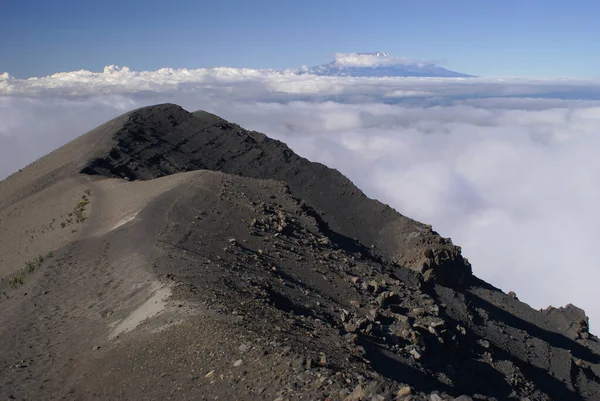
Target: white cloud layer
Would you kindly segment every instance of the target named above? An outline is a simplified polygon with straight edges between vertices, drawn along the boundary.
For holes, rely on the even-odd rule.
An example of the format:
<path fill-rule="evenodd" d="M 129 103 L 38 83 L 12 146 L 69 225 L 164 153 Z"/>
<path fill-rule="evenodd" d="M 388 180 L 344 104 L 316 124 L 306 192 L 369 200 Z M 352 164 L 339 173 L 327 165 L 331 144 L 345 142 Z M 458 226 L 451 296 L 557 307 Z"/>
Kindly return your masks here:
<path fill-rule="evenodd" d="M 0 179 L 12 172 L 110 118 L 137 107 L 162 102 L 178 103 L 188 110 L 205 109 L 251 129 L 255 129 L 287 142 L 297 153 L 336 168 L 348 176 L 371 197 L 379 198 L 404 214 L 433 225 L 436 230 L 462 247 L 478 276 L 507 291 L 515 290 L 520 299 L 538 308 L 572 302 L 586 310 L 595 329 L 600 322 L 600 306 L 596 296 L 600 273 L 600 262 L 593 257 L 600 235 L 595 222 L 600 221 L 600 159 L 596 154 L 600 146 L 600 82 L 575 80 L 452 78 L 373 78 L 319 77 L 290 71 L 272 71 L 226 68 L 138 72 L 112 66 L 99 73 L 83 71 L 56 74 L 49 77 L 21 80 L 0 74 Z"/>

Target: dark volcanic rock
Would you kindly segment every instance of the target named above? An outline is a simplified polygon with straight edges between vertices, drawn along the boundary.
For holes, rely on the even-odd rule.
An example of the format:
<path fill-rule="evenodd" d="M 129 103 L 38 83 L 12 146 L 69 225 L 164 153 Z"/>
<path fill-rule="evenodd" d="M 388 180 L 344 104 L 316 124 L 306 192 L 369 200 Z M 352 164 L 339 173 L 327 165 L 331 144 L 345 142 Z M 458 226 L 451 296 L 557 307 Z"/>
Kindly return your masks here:
<path fill-rule="evenodd" d="M 542 312 L 553 317 L 557 323 L 557 328 L 567 336 L 573 339 L 577 339 L 581 338 L 586 339 L 589 337 L 589 319 L 583 310 L 569 303 L 566 307 L 558 307 L 560 308 L 549 307 Z"/>
<path fill-rule="evenodd" d="M 460 285 L 471 272 L 470 264 L 461 256 L 460 249 L 425 225 L 403 216 L 388 206 L 368 198 L 349 180 L 337 171 L 299 157 L 282 142 L 268 138 L 263 134 L 246 130 L 209 113 L 203 112 L 190 113 L 175 105 L 165 104 L 137 110 L 129 114 L 127 121 L 113 136 L 113 146 L 104 150 L 104 154 L 92 160 L 81 169 L 81 173 L 125 178 L 132 180 L 147 180 L 179 172 L 206 169 L 254 178 L 279 180 L 286 183 L 294 196 L 306 202 L 320 217 L 329 231 L 338 234 L 334 241 L 354 242 L 357 249 L 363 244 L 362 253 L 373 245 L 377 254 L 402 266 L 407 266 L 421 272 L 434 268 L 438 282 L 453 286 Z"/>

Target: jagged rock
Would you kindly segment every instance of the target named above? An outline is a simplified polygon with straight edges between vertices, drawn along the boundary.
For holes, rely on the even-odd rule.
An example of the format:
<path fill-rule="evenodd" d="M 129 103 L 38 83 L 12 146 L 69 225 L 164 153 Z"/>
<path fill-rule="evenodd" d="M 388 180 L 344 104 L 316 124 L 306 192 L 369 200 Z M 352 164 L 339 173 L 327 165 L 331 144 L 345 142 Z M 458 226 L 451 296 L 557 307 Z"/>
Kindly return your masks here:
<path fill-rule="evenodd" d="M 407 316 L 402 314 L 394 314 L 394 318 L 399 322 L 401 322 L 405 323 L 410 321 L 410 317 Z"/>
<path fill-rule="evenodd" d="M 407 386 L 400 388 L 397 393 L 397 397 L 404 397 L 411 394 L 412 392 L 412 391 L 411 387 Z"/>
<path fill-rule="evenodd" d="M 379 320 L 380 316 L 380 314 L 378 310 L 376 309 L 373 309 L 369 310 L 366 316 L 369 321 L 374 322 Z"/>
<path fill-rule="evenodd" d="M 380 288 L 379 282 L 378 284 L 376 280 L 372 280 L 367 283 L 365 281 L 362 285 L 362 288 L 365 290 L 371 291 L 375 293 L 378 293 Z"/>
<path fill-rule="evenodd" d="M 586 337 L 589 335 L 589 319 L 583 310 L 569 303 L 566 307 L 555 308 L 551 306 L 541 312 L 553 318 L 554 318 L 559 329 L 569 337 L 575 339 Z"/>
<path fill-rule="evenodd" d="M 412 311 L 413 314 L 417 316 L 421 316 L 425 315 L 425 308 L 419 307 L 418 308 L 414 308 Z"/>
<path fill-rule="evenodd" d="M 348 395 L 345 399 L 345 401 L 360 401 L 364 399 L 366 395 L 366 394 L 361 385 L 359 383 L 354 389 L 351 394 Z"/>
<path fill-rule="evenodd" d="M 385 307 L 390 304 L 397 300 L 397 295 L 392 291 L 384 291 L 377 297 L 376 301 L 379 306 L 384 307 Z"/>
<path fill-rule="evenodd" d="M 359 325 L 354 322 L 344 323 L 344 328 L 347 332 L 352 333 L 353 333 L 359 330 Z"/>
<path fill-rule="evenodd" d="M 445 321 L 441 320 L 439 320 L 430 323 L 430 326 L 436 329 L 439 329 L 445 327 Z"/>

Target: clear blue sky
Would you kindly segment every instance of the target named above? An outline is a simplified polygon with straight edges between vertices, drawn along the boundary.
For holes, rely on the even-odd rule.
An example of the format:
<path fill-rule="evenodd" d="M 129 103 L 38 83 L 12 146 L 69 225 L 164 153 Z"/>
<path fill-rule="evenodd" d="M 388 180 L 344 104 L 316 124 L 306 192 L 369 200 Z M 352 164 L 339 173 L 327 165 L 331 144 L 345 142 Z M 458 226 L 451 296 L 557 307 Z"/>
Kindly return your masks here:
<path fill-rule="evenodd" d="M 223 66 L 262 68 L 298 67 L 329 62 L 335 52 L 386 51 L 394 55 L 426 60 L 438 60 L 442 66 L 458 71 L 480 75 L 506 75 L 600 77 L 600 1 L 510 0 L 419 1 L 385 0 L 145 0 L 0 0 L 0 70 L 20 78 L 81 69 L 99 71 L 108 64 L 125 65 L 135 70 L 153 70 L 161 67 L 188 68 Z"/>

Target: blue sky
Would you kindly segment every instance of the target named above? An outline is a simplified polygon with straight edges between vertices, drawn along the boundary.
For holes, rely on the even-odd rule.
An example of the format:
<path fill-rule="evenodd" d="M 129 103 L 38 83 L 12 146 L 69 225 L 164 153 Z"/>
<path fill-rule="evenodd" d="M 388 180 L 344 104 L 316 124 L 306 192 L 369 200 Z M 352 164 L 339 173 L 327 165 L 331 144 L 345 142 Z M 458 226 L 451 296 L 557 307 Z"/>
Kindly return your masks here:
<path fill-rule="evenodd" d="M 424 60 L 436 60 L 442 65 L 453 70 L 480 75 L 599 77 L 600 53 L 600 25 L 596 23 L 600 10 L 600 1 L 494 1 L 468 0 L 451 2 L 446 0 L 424 1 L 305 0 L 301 1 L 245 0 L 204 1 L 200 0 L 143 1 L 19 0 L 2 0 L 0 7 L 0 72 L 6 71 L 19 78 L 83 69 L 99 71 L 108 64 L 125 65 L 136 70 L 154 70 L 162 67 L 191 68 L 222 66 L 261 68 L 292 68 L 329 62 L 335 52 L 386 51 L 394 55 Z"/>

